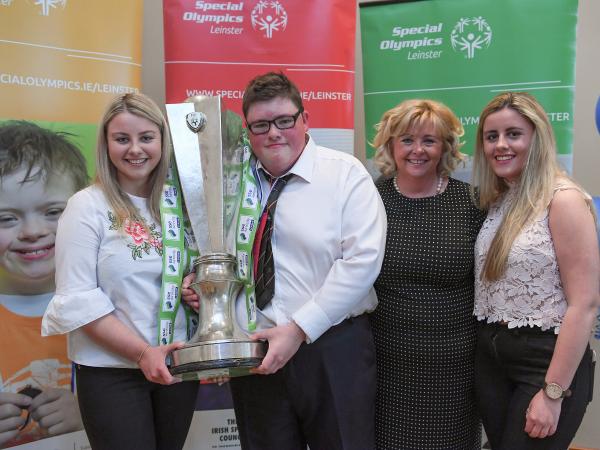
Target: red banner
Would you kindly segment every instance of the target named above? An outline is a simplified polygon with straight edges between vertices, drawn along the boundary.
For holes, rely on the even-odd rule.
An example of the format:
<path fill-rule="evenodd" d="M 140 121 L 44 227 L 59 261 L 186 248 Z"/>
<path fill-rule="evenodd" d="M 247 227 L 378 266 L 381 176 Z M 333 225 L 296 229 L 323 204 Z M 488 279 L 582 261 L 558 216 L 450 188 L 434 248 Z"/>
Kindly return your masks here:
<path fill-rule="evenodd" d="M 353 105 L 356 4 L 347 0 L 317 0 L 305 1 L 291 0 L 267 1 L 263 0 L 239 1 L 164 0 L 165 59 L 166 69 L 166 98 L 168 103 L 178 103 L 192 95 L 220 95 L 228 108 L 241 113 L 241 98 L 247 82 L 256 75 L 272 70 L 282 71 L 296 83 L 301 90 L 306 109 L 310 112 L 310 125 L 314 128 L 353 129 Z"/>

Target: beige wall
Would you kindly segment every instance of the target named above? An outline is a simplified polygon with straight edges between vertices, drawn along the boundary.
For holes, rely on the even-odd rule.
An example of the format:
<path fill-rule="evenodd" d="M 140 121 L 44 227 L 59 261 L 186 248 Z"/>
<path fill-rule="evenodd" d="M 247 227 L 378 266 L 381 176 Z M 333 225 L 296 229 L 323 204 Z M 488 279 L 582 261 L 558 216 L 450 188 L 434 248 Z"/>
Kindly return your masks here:
<path fill-rule="evenodd" d="M 599 57 L 600 31 L 598 24 L 600 17 L 600 3 L 596 0 L 579 0 L 579 8 L 576 53 L 576 83 L 574 113 L 573 170 L 574 177 L 594 196 L 600 196 L 600 135 L 595 125 L 595 107 L 600 95 L 600 61 Z M 584 420 L 575 439 L 576 444 L 600 448 L 600 375 L 597 368 L 594 387 L 595 399 L 588 407 Z M 600 340 L 594 339 L 591 344 L 600 357 Z"/>
<path fill-rule="evenodd" d="M 142 62 L 142 86 L 143 92 L 150 96 L 160 105 L 165 103 L 164 53 L 163 32 L 162 2 L 154 0 L 144 0 L 143 29 Z"/>
<path fill-rule="evenodd" d="M 600 95 L 600 29 L 598 25 L 600 17 L 600 2 L 596 0 L 580 0 L 576 53 L 577 51 L 575 104 L 574 115 L 575 119 L 574 132 L 574 164 L 573 169 L 574 175 L 593 196 L 600 196 L 600 134 L 595 126 L 594 115 L 596 103 Z M 600 444 L 600 434 L 597 442 Z"/>
<path fill-rule="evenodd" d="M 593 196 L 600 196 L 600 135 L 595 125 L 595 109 L 600 93 L 600 29 L 598 25 L 600 17 L 600 2 L 596 0 L 579 0 L 579 13 L 577 38 L 576 83 L 574 116 L 575 120 L 574 129 L 574 154 L 573 175 Z M 576 443 L 600 448 L 600 372 L 597 367 L 594 387 L 595 399 L 588 407 L 584 420 L 576 439 Z M 592 346 L 600 357 L 600 340 L 592 340 Z"/>
<path fill-rule="evenodd" d="M 600 28 L 598 24 L 600 17 L 600 2 L 596 0 L 580 0 L 577 39 L 577 48 L 574 139 L 574 175 L 591 194 L 600 196 L 600 136 L 595 127 L 594 118 L 595 105 L 600 93 Z M 165 101 L 162 2 L 154 0 L 144 0 L 143 70 L 142 75 L 143 91 L 162 105 Z M 356 53 L 355 114 L 355 155 L 364 160 L 365 153 L 364 142 L 364 121 L 361 53 L 359 29 L 357 24 Z M 600 447 L 600 374 L 597 374 L 595 387 L 596 399 L 590 406 L 576 440 L 579 445 L 583 445 Z M 600 345 L 597 339 L 593 344 L 600 356 Z"/>

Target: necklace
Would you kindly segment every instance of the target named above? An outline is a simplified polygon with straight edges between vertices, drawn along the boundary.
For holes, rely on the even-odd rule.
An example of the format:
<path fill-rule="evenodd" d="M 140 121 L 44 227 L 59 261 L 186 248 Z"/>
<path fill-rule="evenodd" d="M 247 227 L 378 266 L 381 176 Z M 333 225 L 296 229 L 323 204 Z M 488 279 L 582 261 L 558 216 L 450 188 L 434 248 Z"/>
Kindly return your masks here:
<path fill-rule="evenodd" d="M 441 193 L 443 182 L 443 178 L 442 176 L 438 176 L 438 182 L 436 188 L 436 190 L 434 196 L 438 195 Z M 397 179 L 395 175 L 393 178 L 393 184 L 395 189 L 399 194 L 404 195 L 401 191 L 399 187 L 398 188 Z"/>

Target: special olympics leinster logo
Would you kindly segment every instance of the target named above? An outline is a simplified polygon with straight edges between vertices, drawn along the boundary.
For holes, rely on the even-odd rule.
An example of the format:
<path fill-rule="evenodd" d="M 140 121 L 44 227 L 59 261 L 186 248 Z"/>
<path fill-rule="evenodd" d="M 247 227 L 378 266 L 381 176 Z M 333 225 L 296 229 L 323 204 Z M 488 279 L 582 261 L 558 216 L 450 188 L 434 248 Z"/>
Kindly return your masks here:
<path fill-rule="evenodd" d="M 287 13 L 279 1 L 260 0 L 251 12 L 251 23 L 254 29 L 256 30 L 265 32 L 265 37 L 269 39 L 273 38 L 273 32 L 285 30 L 288 21 L 288 17 Z"/>
<path fill-rule="evenodd" d="M 482 16 L 469 18 L 462 18 L 457 22 L 450 35 L 452 47 L 456 51 L 466 52 L 466 56 L 469 60 L 474 58 L 476 50 L 481 50 L 490 46 L 492 38 L 492 29 L 484 18 Z"/>

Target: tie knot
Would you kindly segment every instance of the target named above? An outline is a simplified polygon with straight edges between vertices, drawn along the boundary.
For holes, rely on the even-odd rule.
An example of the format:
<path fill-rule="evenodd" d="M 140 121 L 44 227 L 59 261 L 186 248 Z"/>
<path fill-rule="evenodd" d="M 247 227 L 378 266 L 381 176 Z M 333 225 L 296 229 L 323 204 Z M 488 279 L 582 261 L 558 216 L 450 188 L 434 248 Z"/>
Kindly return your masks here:
<path fill-rule="evenodd" d="M 265 170 L 261 168 L 260 171 L 264 177 L 269 183 L 272 186 L 274 182 L 277 178 L 272 176 Z"/>
<path fill-rule="evenodd" d="M 284 185 L 293 177 L 293 173 L 289 173 L 284 176 L 277 178 L 274 180 L 276 183 L 280 183 L 283 185 Z"/>
<path fill-rule="evenodd" d="M 286 184 L 293 175 L 292 173 L 289 173 L 281 177 L 275 177 L 271 175 L 266 171 L 262 168 L 259 169 L 264 177 L 269 183 L 272 189 L 275 185 L 280 185 L 278 186 L 282 187 Z"/>

